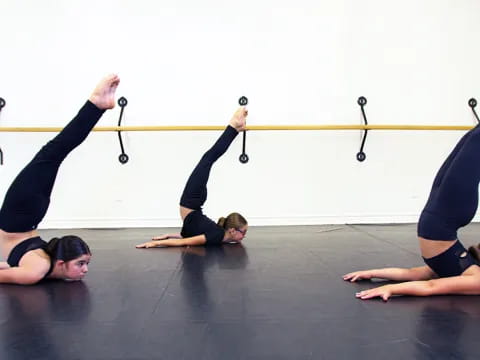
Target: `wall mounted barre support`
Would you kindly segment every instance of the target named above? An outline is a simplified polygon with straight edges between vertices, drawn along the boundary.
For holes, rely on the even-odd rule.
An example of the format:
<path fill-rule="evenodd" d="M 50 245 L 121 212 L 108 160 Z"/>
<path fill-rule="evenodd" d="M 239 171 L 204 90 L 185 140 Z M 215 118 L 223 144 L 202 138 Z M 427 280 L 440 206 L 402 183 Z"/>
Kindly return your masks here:
<path fill-rule="evenodd" d="M 366 155 L 363 150 L 368 132 L 368 129 L 365 129 L 364 132 L 361 145 L 360 150 L 357 154 L 356 157 L 359 162 L 363 162 L 366 158 Z M 360 105 L 363 118 L 365 126 L 367 126 L 368 122 L 365 114 L 364 107 L 366 105 L 367 101 L 366 97 L 360 96 L 357 101 L 358 105 Z"/>
<path fill-rule="evenodd" d="M 120 154 L 118 159 L 121 164 L 125 164 L 128 162 L 129 158 L 127 154 L 125 153 L 122 138 L 121 131 L 123 130 L 118 130 L 118 136 L 121 150 L 121 154 Z M 122 129 L 121 128 L 121 123 L 124 110 L 128 103 L 127 99 L 124 97 L 120 97 L 118 100 L 118 104 L 121 108 L 121 109 L 118 122 L 118 128 Z"/>
<path fill-rule="evenodd" d="M 6 104 L 6 101 L 2 98 L 0 96 L 0 113 L 1 111 Z M 0 149 L 0 165 L 3 165 L 3 152 L 1 148 Z"/>
<path fill-rule="evenodd" d="M 477 105 L 477 100 L 475 98 L 471 98 L 470 100 L 469 98 L 468 105 L 471 107 L 472 111 L 476 118 L 478 123 L 480 123 L 480 119 L 475 110 L 475 108 Z"/>
<path fill-rule="evenodd" d="M 246 131 L 243 131 L 243 136 L 242 153 L 239 158 L 239 161 L 244 164 L 248 162 L 249 160 L 249 158 L 245 151 L 246 151 Z M 239 105 L 242 106 L 246 106 L 248 103 L 248 98 L 244 96 L 243 96 L 239 98 Z"/>

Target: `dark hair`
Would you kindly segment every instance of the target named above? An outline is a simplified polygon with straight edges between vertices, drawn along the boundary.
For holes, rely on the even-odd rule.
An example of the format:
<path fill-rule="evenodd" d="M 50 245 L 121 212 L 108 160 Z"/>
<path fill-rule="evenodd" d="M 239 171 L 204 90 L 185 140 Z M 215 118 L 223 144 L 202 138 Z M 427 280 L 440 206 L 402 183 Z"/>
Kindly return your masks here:
<path fill-rule="evenodd" d="M 238 213 L 230 213 L 226 218 L 222 217 L 218 220 L 217 225 L 221 226 L 222 228 L 227 229 L 233 228 L 238 229 L 248 224 L 246 220 L 243 216 Z"/>
<path fill-rule="evenodd" d="M 68 235 L 60 238 L 53 238 L 49 241 L 45 250 L 50 257 L 54 260 L 62 260 L 66 262 L 73 260 L 85 254 L 92 255 L 88 246 L 80 237 L 72 235 Z"/>
<path fill-rule="evenodd" d="M 470 253 L 476 261 L 480 261 L 480 244 L 479 244 L 475 246 L 470 246 L 468 249 L 468 253 Z"/>

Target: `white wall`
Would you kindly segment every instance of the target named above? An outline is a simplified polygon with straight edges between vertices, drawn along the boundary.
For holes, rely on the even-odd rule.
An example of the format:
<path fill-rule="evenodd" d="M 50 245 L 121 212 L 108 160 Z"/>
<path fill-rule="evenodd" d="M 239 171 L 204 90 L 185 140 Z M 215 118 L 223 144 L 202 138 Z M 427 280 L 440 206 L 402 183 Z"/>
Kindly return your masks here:
<path fill-rule="evenodd" d="M 478 45 L 480 2 L 472 0 L 387 1 L 383 0 L 323 0 L 161 1 L 134 0 L 112 1 L 0 1 L 0 94 L 8 103 L 0 114 L 0 126 L 63 126 L 74 114 L 103 73 L 118 72 L 122 80 L 118 94 L 128 97 L 124 125 L 225 125 L 242 94 L 249 97 L 250 125 L 291 124 L 360 124 L 361 118 L 357 97 L 367 96 L 366 114 L 371 124 L 432 124 L 473 125 L 475 120 L 466 102 L 472 96 L 480 97 L 480 49 Z M 244 214 L 252 225 L 387 222 L 415 222 L 425 202 L 436 170 L 463 132 L 415 132 L 371 131 L 366 142 L 367 161 L 360 163 L 355 159 L 361 140 L 359 131 L 249 132 L 247 138 L 248 165 L 240 165 L 241 136 L 213 169 L 205 212 L 214 218 L 235 210 Z M 119 146 L 116 133 L 95 133 L 62 164 L 48 214 L 40 227 L 96 227 L 179 226 L 178 201 L 186 179 L 203 152 L 219 137 L 219 132 L 124 133 L 126 150 L 131 160 L 126 166 L 118 163 Z M 53 133 L 0 133 L 0 147 L 4 150 L 5 164 L 0 167 L 0 194 L 4 194 L 16 174 Z M 119 112 L 118 108 L 106 114 L 98 125 L 115 125 Z"/>

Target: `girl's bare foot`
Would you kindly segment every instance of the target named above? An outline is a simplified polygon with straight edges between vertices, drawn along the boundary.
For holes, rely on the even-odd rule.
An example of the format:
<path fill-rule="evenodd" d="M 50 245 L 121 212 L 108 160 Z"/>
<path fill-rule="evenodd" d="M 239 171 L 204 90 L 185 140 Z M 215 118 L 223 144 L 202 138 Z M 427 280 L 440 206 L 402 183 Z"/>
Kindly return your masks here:
<path fill-rule="evenodd" d="M 100 109 L 112 109 L 115 105 L 115 92 L 118 86 L 120 81 L 119 77 L 115 74 L 110 74 L 101 80 L 94 90 L 89 99 L 90 101 Z"/>
<path fill-rule="evenodd" d="M 234 114 L 231 120 L 230 121 L 230 125 L 236 129 L 237 131 L 241 131 L 245 130 L 246 124 L 246 118 L 248 114 L 248 110 L 244 107 L 240 107 Z"/>

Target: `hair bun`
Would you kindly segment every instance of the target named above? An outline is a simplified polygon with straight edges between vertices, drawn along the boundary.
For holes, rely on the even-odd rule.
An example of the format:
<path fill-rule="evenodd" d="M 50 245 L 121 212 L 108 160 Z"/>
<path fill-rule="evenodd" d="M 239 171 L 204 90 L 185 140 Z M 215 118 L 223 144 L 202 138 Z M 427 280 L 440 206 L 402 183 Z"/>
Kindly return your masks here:
<path fill-rule="evenodd" d="M 224 217 L 220 217 L 217 223 L 217 225 L 218 225 L 223 228 L 225 224 L 226 218 Z"/>
<path fill-rule="evenodd" d="M 470 253 L 474 258 L 477 262 L 480 261 L 480 244 L 476 246 L 470 246 L 468 249 L 468 253 Z"/>

